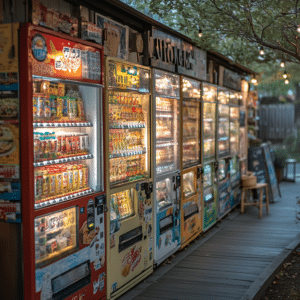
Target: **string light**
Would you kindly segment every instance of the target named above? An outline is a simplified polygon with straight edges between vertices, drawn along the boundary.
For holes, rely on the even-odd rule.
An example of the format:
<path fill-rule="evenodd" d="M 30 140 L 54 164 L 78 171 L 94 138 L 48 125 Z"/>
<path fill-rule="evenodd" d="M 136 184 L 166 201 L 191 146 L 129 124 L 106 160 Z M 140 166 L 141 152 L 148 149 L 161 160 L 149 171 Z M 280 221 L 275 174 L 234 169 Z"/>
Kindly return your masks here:
<path fill-rule="evenodd" d="M 201 39 L 202 36 L 202 30 L 203 29 L 199 28 L 198 35 Z"/>
<path fill-rule="evenodd" d="M 287 77 L 287 73 L 288 72 L 284 71 L 283 78 L 286 79 Z"/>
<path fill-rule="evenodd" d="M 257 83 L 257 79 L 255 78 L 255 74 L 251 80 L 251 83 L 256 84 Z"/>
<path fill-rule="evenodd" d="M 284 61 L 281 61 L 280 66 L 282 68 L 286 67 L 285 66 L 285 65 Z"/>
<path fill-rule="evenodd" d="M 262 46 L 261 45 L 259 52 L 259 53 L 262 57 L 264 54 L 264 50 Z"/>
<path fill-rule="evenodd" d="M 298 25 L 297 30 L 298 33 L 300 33 L 300 25 Z"/>
<path fill-rule="evenodd" d="M 285 84 L 289 84 L 289 80 L 287 78 L 285 81 Z"/>

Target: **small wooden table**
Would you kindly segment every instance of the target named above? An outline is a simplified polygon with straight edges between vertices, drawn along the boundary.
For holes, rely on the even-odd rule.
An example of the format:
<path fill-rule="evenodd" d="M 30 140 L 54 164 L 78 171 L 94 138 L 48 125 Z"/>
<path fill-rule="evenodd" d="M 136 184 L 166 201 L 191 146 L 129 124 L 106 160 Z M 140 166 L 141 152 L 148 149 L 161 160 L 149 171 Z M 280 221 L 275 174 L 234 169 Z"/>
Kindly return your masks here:
<path fill-rule="evenodd" d="M 254 186 L 246 187 L 242 187 L 241 206 L 241 213 L 244 213 L 244 210 L 245 206 L 255 206 L 259 208 L 259 212 L 260 212 L 259 216 L 261 219 L 262 215 L 262 207 L 266 207 L 267 211 L 267 215 L 269 212 L 269 197 L 268 184 L 266 183 L 258 183 Z M 259 190 L 259 201 L 249 202 L 247 202 L 247 197 L 251 193 L 253 197 L 253 191 L 254 189 Z M 264 187 L 266 190 L 266 203 L 267 204 L 263 205 L 263 191 Z"/>
<path fill-rule="evenodd" d="M 285 161 L 286 165 L 285 167 L 283 180 L 286 181 L 295 182 L 296 180 L 296 166 L 297 160 L 293 159 L 286 159 Z M 289 165 L 292 165 L 293 167 L 293 174 L 292 178 L 290 178 L 288 177 L 288 173 Z"/>

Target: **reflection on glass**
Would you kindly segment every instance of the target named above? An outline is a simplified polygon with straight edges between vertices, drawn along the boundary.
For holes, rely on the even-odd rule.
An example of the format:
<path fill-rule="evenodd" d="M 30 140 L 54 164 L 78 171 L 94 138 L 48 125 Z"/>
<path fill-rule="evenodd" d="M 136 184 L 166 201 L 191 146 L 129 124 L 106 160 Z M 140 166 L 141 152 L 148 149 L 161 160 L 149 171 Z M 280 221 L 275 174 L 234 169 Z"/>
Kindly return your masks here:
<path fill-rule="evenodd" d="M 178 156 L 179 154 L 178 149 L 179 119 L 179 100 L 170 97 L 179 96 L 179 77 L 159 71 L 155 71 L 155 76 L 156 80 L 155 85 L 157 95 L 155 99 L 156 111 L 156 163 L 156 174 L 160 175 L 168 172 L 175 171 L 178 167 Z M 167 86 L 163 86 L 163 84 L 167 84 Z"/>
<path fill-rule="evenodd" d="M 229 137 L 230 133 L 229 112 L 229 105 L 219 104 L 218 107 L 218 145 L 219 155 L 223 155 L 229 154 L 230 146 Z M 224 92 L 220 92 L 219 94 L 223 93 Z M 227 95 L 225 92 L 223 94 Z"/>
<path fill-rule="evenodd" d="M 194 195 L 196 191 L 195 186 L 195 173 L 193 172 L 188 172 L 190 173 L 183 174 L 183 191 L 185 198 L 189 198 L 190 196 Z"/>
<path fill-rule="evenodd" d="M 91 192 L 92 190 L 99 191 L 101 183 L 99 154 L 101 150 L 99 142 L 100 126 L 99 117 L 101 108 L 100 103 L 100 87 L 96 85 L 92 86 L 65 80 L 61 82 L 56 79 L 43 77 L 33 77 L 33 116 L 34 168 L 35 203 L 43 202 L 55 198 L 60 198 L 66 196 L 77 197 L 79 192 Z"/>
<path fill-rule="evenodd" d="M 183 165 L 186 166 L 196 163 L 199 163 L 200 157 L 200 149 L 199 145 L 200 131 L 200 103 L 195 101 L 183 101 Z"/>
<path fill-rule="evenodd" d="M 203 187 L 205 188 L 213 185 L 212 170 L 211 165 L 205 165 L 204 169 L 203 178 Z"/>
<path fill-rule="evenodd" d="M 230 161 L 230 175 L 233 176 L 238 172 L 238 161 L 237 156 L 234 156 Z"/>
<path fill-rule="evenodd" d="M 124 191 L 116 193 L 111 195 L 110 204 L 110 220 L 121 220 L 130 216 L 134 215 L 134 206 L 133 193 L 129 190 L 124 190 Z"/>
<path fill-rule="evenodd" d="M 109 167 L 110 181 L 111 185 L 139 180 L 148 176 L 149 174 L 147 163 L 147 146 L 149 115 L 149 94 L 142 94 L 149 92 L 150 76 L 149 71 L 133 66 L 120 63 L 110 62 L 110 71 L 114 73 L 109 75 L 109 83 L 111 87 L 108 92 L 109 112 Z"/>
<path fill-rule="evenodd" d="M 168 178 L 167 178 L 156 183 L 156 191 L 157 207 L 157 211 L 158 211 L 172 204 L 172 197 L 171 180 Z"/>
<path fill-rule="evenodd" d="M 225 169 L 226 165 L 225 160 L 220 160 L 219 163 L 219 181 L 221 181 L 225 179 L 226 177 L 226 171 Z"/>
<path fill-rule="evenodd" d="M 226 104 L 225 105 L 229 104 L 229 91 L 225 89 L 219 88 L 218 89 L 218 102 L 222 104 Z"/>
<path fill-rule="evenodd" d="M 204 103 L 203 106 L 203 130 L 204 138 L 203 136 L 204 146 L 204 160 L 207 160 L 214 157 L 215 155 L 215 116 L 216 112 L 215 110 L 216 104 L 212 103 Z"/>
<path fill-rule="evenodd" d="M 183 96 L 185 98 L 200 98 L 201 95 L 200 90 L 200 82 L 193 80 L 185 78 L 183 78 L 183 88 L 182 86 Z"/>
<path fill-rule="evenodd" d="M 210 102 L 215 102 L 216 100 L 217 92 L 217 88 L 213 86 L 205 84 L 203 84 L 203 101 Z"/>
<path fill-rule="evenodd" d="M 77 237 L 78 233 L 77 230 L 77 211 L 76 207 L 66 209 L 50 214 L 39 217 L 34 219 L 35 233 L 35 255 L 36 267 L 41 266 L 41 264 L 46 263 L 51 259 L 58 259 L 66 252 L 73 251 L 77 248 L 78 244 Z M 82 233 L 84 237 L 90 235 L 86 227 L 86 231 Z"/>
<path fill-rule="evenodd" d="M 230 95 L 230 104 L 237 105 L 239 105 L 239 101 L 241 98 L 241 93 L 237 92 L 231 92 Z"/>
<path fill-rule="evenodd" d="M 157 95 L 162 95 L 172 97 L 179 97 L 179 77 L 171 74 L 156 70 L 155 73 L 155 90 Z"/>

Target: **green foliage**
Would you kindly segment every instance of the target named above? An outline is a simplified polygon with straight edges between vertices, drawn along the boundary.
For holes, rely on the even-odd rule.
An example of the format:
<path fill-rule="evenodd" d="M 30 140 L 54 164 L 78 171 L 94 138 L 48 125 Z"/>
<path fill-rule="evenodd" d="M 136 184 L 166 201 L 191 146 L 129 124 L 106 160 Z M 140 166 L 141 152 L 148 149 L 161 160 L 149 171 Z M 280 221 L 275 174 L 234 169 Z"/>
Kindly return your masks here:
<path fill-rule="evenodd" d="M 288 157 L 288 154 L 285 148 L 281 147 L 283 148 L 278 148 L 274 150 L 274 166 L 276 169 L 280 169 L 285 167 L 286 163 L 287 162 L 285 162 Z"/>

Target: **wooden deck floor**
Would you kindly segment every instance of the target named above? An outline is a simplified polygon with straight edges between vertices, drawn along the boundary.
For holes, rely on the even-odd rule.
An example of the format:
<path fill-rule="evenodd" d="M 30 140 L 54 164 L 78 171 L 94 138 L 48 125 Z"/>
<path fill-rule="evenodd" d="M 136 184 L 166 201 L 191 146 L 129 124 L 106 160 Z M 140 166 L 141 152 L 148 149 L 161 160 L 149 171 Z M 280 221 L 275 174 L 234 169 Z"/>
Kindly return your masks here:
<path fill-rule="evenodd" d="M 160 300 L 164 299 L 183 300 L 211 300 L 240 299 L 249 289 L 254 282 L 262 273 L 294 239 L 300 231 L 300 225 L 296 224 L 296 210 L 300 211 L 300 207 L 297 203 L 297 196 L 300 196 L 300 180 L 296 183 L 285 182 L 280 185 L 282 198 L 270 205 L 269 216 L 264 209 L 262 219 L 259 219 L 259 210 L 254 207 L 247 207 L 244 214 L 239 214 L 231 220 L 225 219 L 224 224 L 211 238 L 201 244 L 203 237 L 199 237 L 197 241 L 200 245 L 182 259 L 178 261 L 177 256 L 183 255 L 179 252 L 170 265 L 162 266 L 160 270 L 155 270 L 153 275 L 124 295 L 120 300 Z M 169 269 L 164 271 L 163 267 Z"/>

